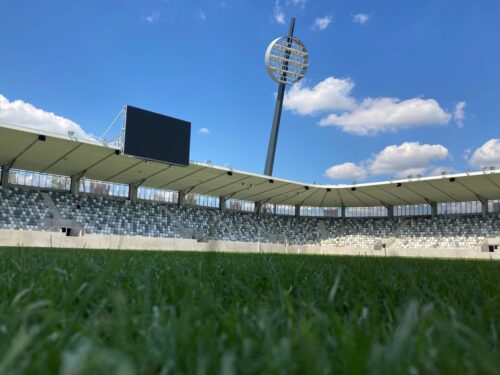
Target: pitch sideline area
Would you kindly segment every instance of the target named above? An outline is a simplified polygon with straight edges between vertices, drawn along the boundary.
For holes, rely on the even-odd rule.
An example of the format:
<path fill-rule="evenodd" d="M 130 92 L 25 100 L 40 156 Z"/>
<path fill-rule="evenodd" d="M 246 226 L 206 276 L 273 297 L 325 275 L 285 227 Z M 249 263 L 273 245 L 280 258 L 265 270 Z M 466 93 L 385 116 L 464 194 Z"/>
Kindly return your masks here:
<path fill-rule="evenodd" d="M 500 371 L 499 341 L 500 327 L 500 263 L 483 261 L 289 255 L 156 252 L 1 248 L 0 256 L 0 373 L 298 373 L 476 373 L 495 374 Z"/>
<path fill-rule="evenodd" d="M 132 250 L 145 251 L 149 250 L 164 251 L 173 251 L 239 253 L 298 254 L 344 256 L 406 257 L 415 258 L 471 259 L 486 260 L 500 260 L 500 252 L 479 251 L 475 249 L 451 248 L 383 248 L 375 249 L 351 247 L 340 247 L 324 245 L 305 245 L 228 241 L 214 240 L 203 242 L 191 239 L 179 239 L 136 236 L 104 235 L 89 234 L 82 237 L 68 237 L 65 233 L 16 230 L 0 230 L 0 247 L 33 247 L 112 250 Z"/>

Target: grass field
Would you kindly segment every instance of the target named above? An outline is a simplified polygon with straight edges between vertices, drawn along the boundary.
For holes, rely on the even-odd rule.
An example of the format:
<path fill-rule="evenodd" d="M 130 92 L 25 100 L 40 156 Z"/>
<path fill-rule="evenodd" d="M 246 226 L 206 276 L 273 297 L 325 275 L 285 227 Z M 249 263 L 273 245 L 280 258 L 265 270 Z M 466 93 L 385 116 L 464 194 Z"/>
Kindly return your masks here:
<path fill-rule="evenodd" d="M 0 373 L 64 374 L 239 373 L 330 373 L 419 374 L 500 373 L 500 262 L 429 260 L 351 257 L 95 251 L 39 249 L 0 249 Z"/>

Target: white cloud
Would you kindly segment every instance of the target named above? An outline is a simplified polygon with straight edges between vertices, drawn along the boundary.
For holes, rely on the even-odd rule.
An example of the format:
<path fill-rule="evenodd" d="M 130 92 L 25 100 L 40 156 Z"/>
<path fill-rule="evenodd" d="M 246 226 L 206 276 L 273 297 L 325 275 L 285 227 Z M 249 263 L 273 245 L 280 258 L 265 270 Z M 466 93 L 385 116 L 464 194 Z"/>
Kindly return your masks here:
<path fill-rule="evenodd" d="M 480 167 L 489 167 L 491 166 L 500 167 L 500 139 L 491 139 L 474 151 L 469 161 L 470 165 Z"/>
<path fill-rule="evenodd" d="M 63 117 L 54 114 L 54 113 L 45 111 L 21 100 L 10 101 L 4 96 L 0 94 L 0 123 L 22 126 L 28 128 L 59 134 L 67 136 L 69 131 L 74 132 L 74 137 L 92 139 L 92 137 L 83 130 L 79 125 L 72 121 Z"/>
<path fill-rule="evenodd" d="M 330 125 L 340 127 L 343 131 L 359 135 L 372 135 L 382 132 L 393 132 L 400 129 L 415 127 L 446 124 L 451 120 L 451 115 L 441 108 L 438 102 L 433 99 L 427 99 L 415 98 L 402 101 L 396 98 L 368 98 L 363 101 L 354 111 L 340 114 L 340 115 L 334 113 L 321 120 L 319 124 L 322 126 L 328 126 Z"/>
<path fill-rule="evenodd" d="M 465 112 L 466 102 L 465 101 L 461 101 L 456 104 L 454 113 L 453 117 L 459 127 L 463 127 L 464 125 L 465 116 Z"/>
<path fill-rule="evenodd" d="M 291 88 L 286 94 L 284 100 L 284 107 L 301 115 L 310 115 L 322 111 L 338 111 L 351 110 L 356 107 L 356 101 L 350 94 L 355 84 L 349 79 L 338 79 L 334 77 L 329 77 L 312 88 L 304 87 L 302 82 L 295 84 Z"/>
<path fill-rule="evenodd" d="M 211 131 L 207 128 L 203 127 L 204 128 L 200 128 L 198 131 L 198 133 L 203 134 L 209 134 L 210 132 Z"/>
<path fill-rule="evenodd" d="M 393 175 L 401 178 L 410 175 L 423 175 L 435 168 L 432 164 L 432 162 L 445 160 L 448 156 L 449 152 L 447 148 L 441 145 L 420 144 L 419 142 L 406 142 L 400 145 L 392 145 L 387 147 L 374 157 L 371 162 L 369 168 L 370 172 L 375 175 Z"/>
<path fill-rule="evenodd" d="M 281 8 L 279 0 L 276 0 L 275 4 L 273 17 L 276 22 L 280 24 L 285 24 L 285 14 L 282 7 Z"/>
<path fill-rule="evenodd" d="M 350 162 L 339 164 L 340 165 L 335 165 L 331 167 L 325 171 L 325 175 L 330 178 L 335 179 L 345 180 L 360 181 L 366 179 L 367 175 L 367 171 L 363 166 L 359 166 Z"/>
<path fill-rule="evenodd" d="M 356 23 L 363 25 L 367 23 L 369 20 L 371 16 L 372 15 L 361 13 L 351 16 L 353 17 L 353 22 Z"/>
<path fill-rule="evenodd" d="M 203 21 L 206 21 L 206 15 L 203 10 L 200 9 L 198 12 L 198 18 Z"/>
<path fill-rule="evenodd" d="M 275 21 L 281 24 L 285 24 L 285 15 L 283 11 L 281 9 L 274 14 L 274 17 Z"/>
<path fill-rule="evenodd" d="M 468 160 L 469 159 L 472 152 L 472 148 L 470 147 L 466 149 L 465 149 L 463 154 L 463 158 L 466 160 Z"/>
<path fill-rule="evenodd" d="M 415 98 L 404 100 L 386 97 L 376 98 L 367 98 L 361 101 L 356 100 L 351 94 L 355 83 L 350 79 L 341 79 L 333 77 L 329 77 L 312 87 L 307 87 L 302 81 L 292 86 L 285 96 L 284 101 L 284 108 L 300 115 L 312 115 L 327 111 L 331 113 L 319 121 L 320 126 L 336 126 L 349 133 L 360 135 L 374 135 L 381 132 L 394 132 L 401 129 L 435 125 L 445 125 L 449 123 L 453 116 L 440 106 L 436 100 L 432 99 Z M 461 115 L 466 102 L 460 102 L 457 106 L 455 117 Z"/>
<path fill-rule="evenodd" d="M 449 157 L 449 152 L 447 148 L 441 145 L 420 144 L 419 142 L 406 142 L 400 145 L 393 145 L 385 147 L 383 150 L 369 159 L 357 164 L 350 162 L 332 166 L 325 171 L 325 175 L 333 179 L 359 181 L 366 179 L 370 175 L 383 175 L 400 178 L 405 178 L 410 175 L 414 177 L 428 175 L 438 175 L 443 171 L 452 172 L 453 169 L 440 165 L 436 166 L 434 163 L 445 160 Z"/>
<path fill-rule="evenodd" d="M 150 15 L 143 17 L 147 22 L 152 24 L 158 22 L 161 18 L 161 13 L 158 9 L 154 9 Z"/>
<path fill-rule="evenodd" d="M 322 30 L 326 29 L 330 24 L 331 22 L 331 18 L 330 16 L 326 16 L 324 17 L 320 17 L 316 18 L 312 26 L 313 29 Z"/>
<path fill-rule="evenodd" d="M 295 12 L 297 7 L 304 9 L 306 4 L 307 0 L 275 0 L 274 3 L 273 14 L 272 19 L 276 22 L 283 25 L 286 23 L 286 14 Z"/>
<path fill-rule="evenodd" d="M 289 4 L 290 4 L 301 7 L 302 8 L 304 8 L 307 1 L 308 0 L 289 0 L 288 3 Z"/>

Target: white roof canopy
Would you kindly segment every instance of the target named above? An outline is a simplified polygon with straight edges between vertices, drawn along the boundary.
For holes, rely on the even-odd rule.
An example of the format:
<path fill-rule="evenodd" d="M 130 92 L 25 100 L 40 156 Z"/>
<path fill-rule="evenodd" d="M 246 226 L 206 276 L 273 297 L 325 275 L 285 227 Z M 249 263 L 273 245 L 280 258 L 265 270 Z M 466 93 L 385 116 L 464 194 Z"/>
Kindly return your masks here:
<path fill-rule="evenodd" d="M 500 199 L 500 173 L 496 171 L 479 172 L 413 179 L 351 185 L 317 185 L 291 181 L 191 161 L 188 167 L 173 166 L 166 163 L 148 161 L 135 157 L 120 154 L 120 149 L 95 142 L 67 137 L 6 125 L 0 125 L 0 165 L 30 171 L 70 176 L 80 176 L 92 179 L 124 184 L 136 184 L 144 187 L 171 190 L 180 190 L 193 193 L 267 203 L 323 207 L 360 207 L 423 204 L 433 202 L 455 202 Z"/>

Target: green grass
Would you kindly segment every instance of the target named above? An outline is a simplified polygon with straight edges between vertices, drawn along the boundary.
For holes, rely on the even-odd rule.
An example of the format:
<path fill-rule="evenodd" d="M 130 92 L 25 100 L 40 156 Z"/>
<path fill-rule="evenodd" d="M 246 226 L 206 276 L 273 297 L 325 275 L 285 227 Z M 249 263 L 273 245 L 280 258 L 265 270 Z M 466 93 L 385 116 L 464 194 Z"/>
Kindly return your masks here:
<path fill-rule="evenodd" d="M 128 252 L 39 249 L 0 249 L 0 373 L 60 374 L 243 373 L 326 373 L 365 374 L 500 373 L 500 262 L 427 260 L 384 258 L 193 253 Z"/>

